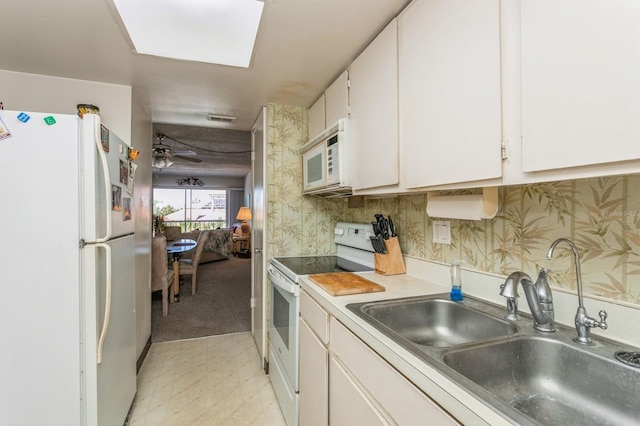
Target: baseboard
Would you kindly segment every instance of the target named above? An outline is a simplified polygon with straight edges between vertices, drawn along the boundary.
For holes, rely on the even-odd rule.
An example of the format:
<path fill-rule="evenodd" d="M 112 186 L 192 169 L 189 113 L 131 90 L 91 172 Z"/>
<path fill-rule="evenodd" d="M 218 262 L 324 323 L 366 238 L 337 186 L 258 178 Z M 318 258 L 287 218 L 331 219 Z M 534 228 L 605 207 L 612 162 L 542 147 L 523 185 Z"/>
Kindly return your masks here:
<path fill-rule="evenodd" d="M 151 346 L 151 337 L 150 335 L 141 354 L 137 361 L 136 366 L 136 374 L 138 373 Z"/>

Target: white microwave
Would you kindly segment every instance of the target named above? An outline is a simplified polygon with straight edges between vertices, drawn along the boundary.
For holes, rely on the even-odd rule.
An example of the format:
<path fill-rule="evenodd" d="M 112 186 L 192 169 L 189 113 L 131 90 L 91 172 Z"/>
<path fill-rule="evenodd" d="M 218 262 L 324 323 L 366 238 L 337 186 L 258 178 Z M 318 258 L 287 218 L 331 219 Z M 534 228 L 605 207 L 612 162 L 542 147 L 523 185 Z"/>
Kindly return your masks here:
<path fill-rule="evenodd" d="M 341 119 L 334 125 L 323 132 L 302 148 L 303 193 L 317 195 L 351 195 L 351 188 L 347 182 L 347 149 L 348 140 L 347 136 L 349 123 L 349 119 Z"/>

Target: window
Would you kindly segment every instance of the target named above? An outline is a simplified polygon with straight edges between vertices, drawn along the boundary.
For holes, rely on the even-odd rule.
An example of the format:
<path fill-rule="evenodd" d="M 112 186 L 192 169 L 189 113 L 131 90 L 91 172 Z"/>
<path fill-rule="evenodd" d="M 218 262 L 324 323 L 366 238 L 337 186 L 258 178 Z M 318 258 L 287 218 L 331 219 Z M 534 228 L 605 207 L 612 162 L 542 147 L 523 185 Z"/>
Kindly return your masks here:
<path fill-rule="evenodd" d="M 183 233 L 198 229 L 205 230 L 219 228 L 227 228 L 227 191 L 223 190 L 179 189 L 153 189 L 153 216 L 163 216 L 165 225 L 181 226 Z"/>

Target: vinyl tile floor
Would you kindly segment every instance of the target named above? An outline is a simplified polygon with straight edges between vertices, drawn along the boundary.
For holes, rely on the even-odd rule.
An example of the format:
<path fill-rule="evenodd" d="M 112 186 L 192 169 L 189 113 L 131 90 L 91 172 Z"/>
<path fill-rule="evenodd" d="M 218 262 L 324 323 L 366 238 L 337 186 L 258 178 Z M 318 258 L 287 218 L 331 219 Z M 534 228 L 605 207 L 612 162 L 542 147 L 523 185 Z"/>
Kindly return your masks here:
<path fill-rule="evenodd" d="M 240 425 L 263 426 L 286 426 L 268 376 L 261 369 L 258 352 L 250 332 L 230 334 L 187 340 L 153 343 L 138 375 L 138 388 L 128 426 L 190 426 L 194 425 L 231 426 Z"/>

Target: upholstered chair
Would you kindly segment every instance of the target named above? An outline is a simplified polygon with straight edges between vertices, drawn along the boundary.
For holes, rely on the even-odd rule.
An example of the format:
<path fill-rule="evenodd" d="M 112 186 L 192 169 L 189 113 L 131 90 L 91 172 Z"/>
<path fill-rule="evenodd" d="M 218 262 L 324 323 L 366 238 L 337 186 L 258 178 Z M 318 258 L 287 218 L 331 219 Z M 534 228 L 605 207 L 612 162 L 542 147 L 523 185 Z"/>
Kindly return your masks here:
<path fill-rule="evenodd" d="M 162 291 L 162 308 L 163 316 L 167 316 L 168 312 L 168 307 L 169 297 L 172 297 L 173 293 L 172 283 L 173 285 L 174 272 L 168 268 L 167 252 L 166 247 L 166 238 L 163 236 L 157 236 L 152 238 L 152 284 L 151 282 L 152 291 Z"/>
<path fill-rule="evenodd" d="M 209 235 L 210 231 L 206 230 L 200 232 L 197 242 L 197 244 L 194 250 L 194 253 L 191 259 L 180 259 L 179 272 L 180 276 L 187 275 L 191 275 L 192 285 L 192 295 L 196 294 L 197 271 L 200 260 L 204 247 Z"/>

